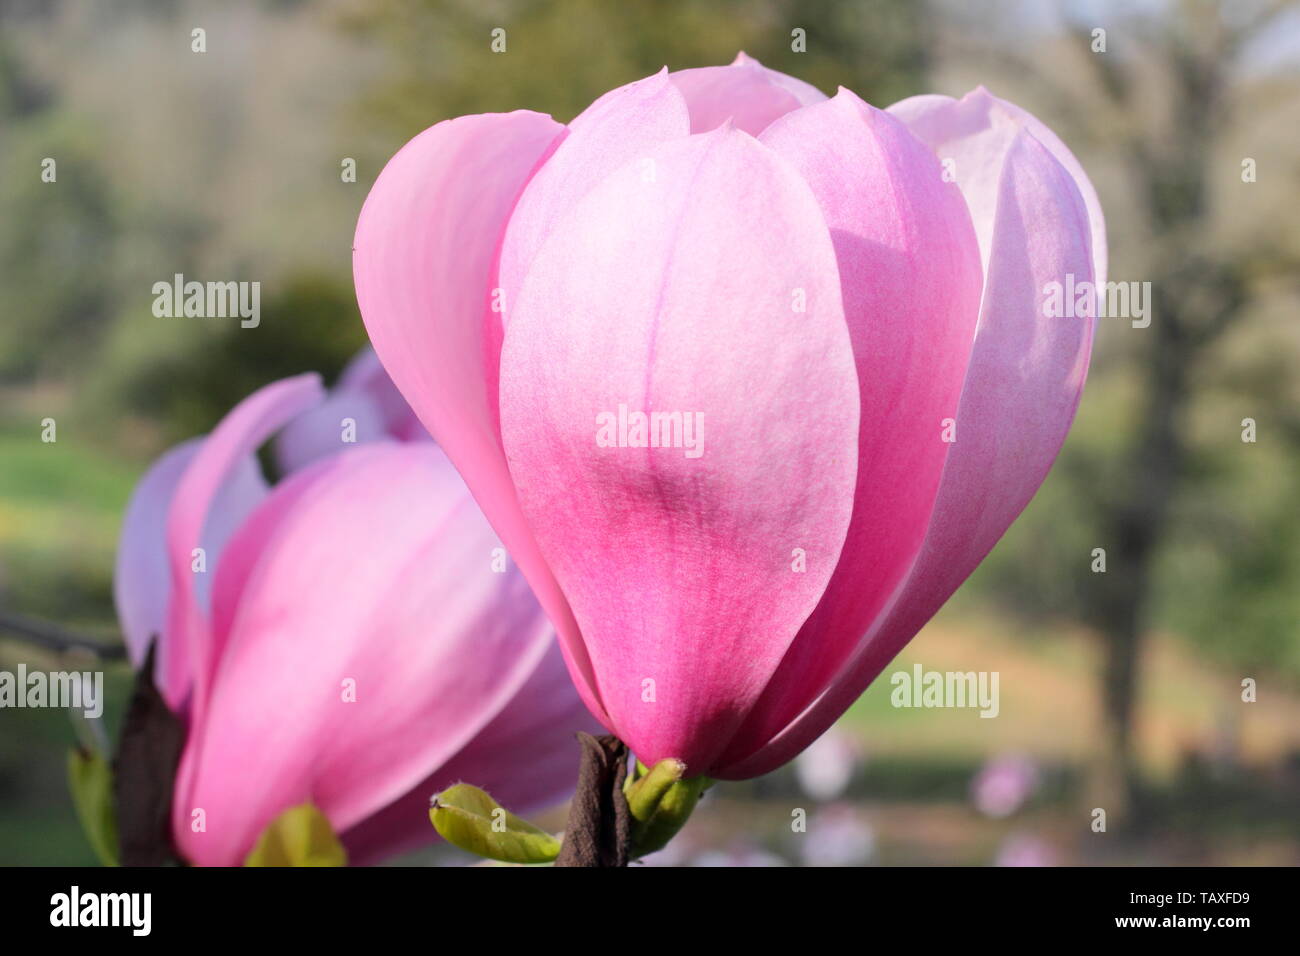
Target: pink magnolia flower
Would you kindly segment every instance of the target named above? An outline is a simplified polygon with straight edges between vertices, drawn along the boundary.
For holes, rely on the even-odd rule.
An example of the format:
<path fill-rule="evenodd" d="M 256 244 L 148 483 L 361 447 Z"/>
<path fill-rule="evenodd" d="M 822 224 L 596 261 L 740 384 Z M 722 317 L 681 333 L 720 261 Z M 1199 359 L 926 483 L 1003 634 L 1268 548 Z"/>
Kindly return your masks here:
<path fill-rule="evenodd" d="M 367 394 L 346 383 L 326 400 L 316 376 L 303 376 L 266 386 L 235 407 L 211 434 L 168 451 L 148 472 L 132 496 L 119 548 L 115 595 L 131 657 L 138 667 L 152 638 L 159 642 L 155 680 L 170 707 L 184 718 L 189 733 L 174 785 L 173 834 L 178 851 L 195 865 L 238 865 L 280 811 L 311 800 L 328 818 L 355 862 L 367 862 L 436 838 L 426 812 L 430 795 L 464 777 L 521 809 L 560 801 L 569 793 L 578 763 L 572 734 L 592 723 L 572 691 L 550 627 L 518 571 L 493 572 L 494 550 L 501 546 L 443 453 L 431 440 L 399 442 L 370 431 L 368 442 L 344 446 L 333 426 L 337 449 L 268 488 L 252 453 L 286 422 L 291 435 L 316 408 L 354 418 Z M 204 829 L 192 826 L 201 809 Z"/>
<path fill-rule="evenodd" d="M 676 756 L 693 772 L 729 779 L 760 775 L 792 758 L 834 721 L 964 580 L 1032 497 L 1056 456 L 1080 399 L 1095 321 L 1044 316 L 1042 291 L 1047 282 L 1104 278 L 1104 232 L 1096 196 L 1075 158 L 1040 121 L 981 89 L 960 100 L 926 95 L 877 111 L 843 88 L 833 98 L 742 55 L 730 66 L 660 73 L 605 94 L 566 127 L 533 111 L 465 116 L 438 124 L 410 141 L 383 169 L 360 215 L 353 251 L 357 294 L 374 347 L 396 385 L 454 462 L 556 625 L 572 676 L 591 711 L 648 762 Z"/>

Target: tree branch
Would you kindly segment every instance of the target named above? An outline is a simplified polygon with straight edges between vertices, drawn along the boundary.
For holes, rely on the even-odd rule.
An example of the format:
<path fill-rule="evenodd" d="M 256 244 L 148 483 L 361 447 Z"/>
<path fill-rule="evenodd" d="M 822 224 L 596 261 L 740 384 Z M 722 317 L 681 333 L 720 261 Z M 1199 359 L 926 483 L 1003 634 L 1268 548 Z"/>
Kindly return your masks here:
<path fill-rule="evenodd" d="M 6 633 L 32 644 L 59 653 L 66 653 L 76 650 L 88 651 L 105 660 L 118 660 L 126 658 L 126 650 L 123 644 L 109 644 L 77 634 L 57 624 L 0 610 L 0 633 Z"/>

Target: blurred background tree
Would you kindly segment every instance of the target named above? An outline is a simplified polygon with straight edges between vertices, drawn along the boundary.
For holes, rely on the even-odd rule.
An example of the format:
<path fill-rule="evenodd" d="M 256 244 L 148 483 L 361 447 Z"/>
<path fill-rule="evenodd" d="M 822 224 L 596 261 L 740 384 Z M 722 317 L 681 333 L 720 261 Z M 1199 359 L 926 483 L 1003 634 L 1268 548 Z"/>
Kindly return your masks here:
<path fill-rule="evenodd" d="M 1294 4 L 1271 2 L 1223 4 L 1186 0 L 1129 10 L 1072 8 L 1042 26 L 1042 42 L 1007 44 L 1013 24 L 967 13 L 950 34 L 950 62 L 996 89 L 1009 89 L 1041 116 L 1052 116 L 1100 180 L 1110 227 L 1111 279 L 1150 281 L 1153 298 L 1150 328 L 1133 328 L 1122 319 L 1102 319 L 1097 356 L 1079 426 L 1098 441 L 1072 441 L 1058 471 L 1057 508 L 1033 510 L 1039 527 L 1018 528 L 1018 535 L 1035 537 L 1034 549 L 1001 548 L 1001 591 L 1010 598 L 1033 578 L 1053 611 L 1069 609 L 1098 634 L 1105 647 L 1102 687 L 1108 744 L 1098 789 L 1112 803 L 1141 811 L 1140 767 L 1133 749 L 1143 638 L 1152 627 L 1173 626 L 1237 671 L 1236 682 L 1262 668 L 1280 671 L 1293 686 L 1299 676 L 1295 627 L 1300 618 L 1300 568 L 1296 561 L 1297 409 L 1293 385 L 1300 372 L 1294 311 L 1300 288 L 1300 238 L 1288 212 L 1300 197 L 1300 161 L 1293 131 L 1300 127 L 1300 104 L 1293 57 L 1288 75 L 1267 68 L 1281 41 L 1295 52 L 1299 22 Z M 1080 575 L 1095 546 L 1107 550 L 1106 574 Z M 1075 509 L 1081 535 L 1059 535 L 1063 510 Z M 1253 418 L 1264 434 L 1255 445 L 1242 442 L 1244 418 Z M 1264 185 L 1243 166 L 1263 169 Z"/>

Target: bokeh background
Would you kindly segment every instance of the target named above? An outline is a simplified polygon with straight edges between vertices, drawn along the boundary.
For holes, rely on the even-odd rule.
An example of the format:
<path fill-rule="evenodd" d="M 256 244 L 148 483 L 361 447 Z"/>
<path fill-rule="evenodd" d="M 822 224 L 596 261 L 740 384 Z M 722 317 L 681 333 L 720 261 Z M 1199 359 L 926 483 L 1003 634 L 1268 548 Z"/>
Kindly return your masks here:
<path fill-rule="evenodd" d="M 959 95 L 980 83 L 1030 109 L 1062 135 L 1095 179 L 1108 218 L 1113 280 L 1151 281 L 1155 298 L 1150 328 L 1103 319 L 1079 418 L 1047 483 L 992 556 L 900 658 L 897 667 L 1000 672 L 1001 712 L 893 709 L 883 678 L 800 763 L 756 782 L 716 786 L 663 864 L 1229 864 L 1300 863 L 1300 507 L 1300 11 L 1290 2 L 723 2 L 227 0 L 0 0 L 0 668 L 70 666 L 67 655 L 40 648 L 21 633 L 72 631 L 111 648 L 118 644 L 110 586 L 116 536 L 128 493 L 151 459 L 175 441 L 207 430 L 248 391 L 280 376 L 317 369 L 332 377 L 365 340 L 351 288 L 350 243 L 359 206 L 386 158 L 419 130 L 458 113 L 533 108 L 567 121 L 604 90 L 658 70 L 729 62 L 739 49 L 831 92 L 843 84 L 879 107 L 921 91 Z M 92 864 L 66 792 L 63 767 L 76 730 L 61 711 L 0 710 L 0 864 Z M 235 320 L 154 318 L 151 285 L 174 275 L 262 282 L 262 325 L 245 330 Z M 130 675 L 108 660 L 109 728 L 120 715 Z M 1092 832 L 1092 807 L 1108 808 L 1107 833 Z M 57 183 L 40 181 L 42 158 L 57 158 Z M 190 52 L 192 28 L 207 30 L 207 53 Z M 57 419 L 57 443 L 39 440 L 43 418 Z M 493 28 L 507 29 L 507 52 L 489 50 Z M 795 808 L 808 812 L 808 833 L 790 831 Z M 357 182 L 341 181 L 343 159 L 356 159 Z M 1257 681 L 1258 700 L 1242 702 L 1242 679 Z M 463 862 L 444 847 L 416 859 Z M 1106 549 L 1106 573 L 1093 572 L 1093 548 Z M 1257 441 L 1242 442 L 1242 419 L 1256 421 Z M 807 52 L 792 51 L 793 29 L 806 30 Z"/>

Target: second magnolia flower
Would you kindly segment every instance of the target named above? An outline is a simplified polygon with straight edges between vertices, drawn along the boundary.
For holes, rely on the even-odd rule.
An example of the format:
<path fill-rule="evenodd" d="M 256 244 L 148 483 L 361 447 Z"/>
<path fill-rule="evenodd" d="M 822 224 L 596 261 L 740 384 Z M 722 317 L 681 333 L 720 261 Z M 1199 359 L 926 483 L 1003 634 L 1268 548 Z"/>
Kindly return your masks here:
<path fill-rule="evenodd" d="M 1095 194 L 1074 157 L 1040 121 L 980 89 L 959 101 L 927 95 L 877 111 L 843 88 L 833 98 L 741 55 L 731 66 L 659 74 L 607 93 L 566 127 L 531 111 L 461 117 L 426 130 L 389 161 L 360 214 L 353 255 L 358 298 L 373 342 L 393 380 L 456 465 L 558 628 L 571 674 L 589 708 L 647 763 L 678 757 L 692 773 L 732 779 L 762 774 L 789 759 L 827 728 L 969 574 L 1031 498 L 1057 454 L 1079 401 L 1095 322 L 1043 318 L 1039 291 L 1048 281 L 1105 279 L 1104 227 Z M 698 458 L 640 443 L 593 441 L 598 415 L 619 408 L 703 415 L 709 444 Z"/>
<path fill-rule="evenodd" d="M 577 765 L 574 731 L 593 728 L 568 682 L 546 619 L 442 451 L 423 433 L 371 354 L 362 354 L 327 398 L 314 374 L 268 384 L 235 407 L 209 435 L 174 448 L 150 469 L 131 498 L 119 548 L 114 594 L 131 657 L 138 668 L 156 643 L 155 684 L 184 727 L 186 740 L 172 790 L 172 843 L 184 860 L 195 865 L 238 865 L 282 812 L 310 801 L 330 821 L 352 862 L 367 863 L 436 839 L 426 813 L 430 795 L 466 777 L 524 810 L 539 809 L 570 794 Z M 268 488 L 254 452 L 283 427 L 274 450 L 286 477 Z M 342 426 L 356 429 L 356 444 L 340 441 Z"/>

